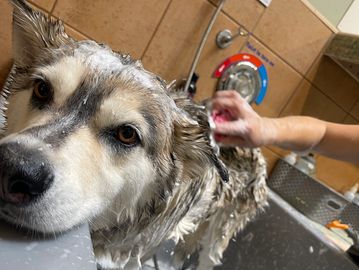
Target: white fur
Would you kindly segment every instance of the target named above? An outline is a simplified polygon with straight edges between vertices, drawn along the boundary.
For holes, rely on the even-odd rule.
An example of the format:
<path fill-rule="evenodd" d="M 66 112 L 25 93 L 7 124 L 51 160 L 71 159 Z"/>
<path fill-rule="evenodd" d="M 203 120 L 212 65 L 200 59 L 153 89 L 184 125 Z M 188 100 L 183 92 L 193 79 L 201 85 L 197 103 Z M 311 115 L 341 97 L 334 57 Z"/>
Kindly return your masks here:
<path fill-rule="evenodd" d="M 84 58 L 87 66 L 94 70 L 104 73 L 110 74 L 113 72 L 120 73 L 124 80 L 133 80 L 142 86 L 151 89 L 157 86 L 152 78 L 151 74 L 143 70 L 141 64 L 130 65 L 126 65 L 121 62 L 120 57 L 114 53 L 107 47 L 103 48 L 98 46 L 94 48 L 93 44 L 83 43 L 79 48 L 75 50 L 75 58 L 79 57 Z"/>
<path fill-rule="evenodd" d="M 86 69 L 81 59 L 72 56 L 68 56 L 60 59 L 59 61 L 52 65 L 40 68 L 35 71 L 35 74 L 40 74 L 46 78 L 51 84 L 54 89 L 55 93 L 54 98 L 55 104 L 62 104 L 77 88 L 83 79 L 85 75 Z"/>

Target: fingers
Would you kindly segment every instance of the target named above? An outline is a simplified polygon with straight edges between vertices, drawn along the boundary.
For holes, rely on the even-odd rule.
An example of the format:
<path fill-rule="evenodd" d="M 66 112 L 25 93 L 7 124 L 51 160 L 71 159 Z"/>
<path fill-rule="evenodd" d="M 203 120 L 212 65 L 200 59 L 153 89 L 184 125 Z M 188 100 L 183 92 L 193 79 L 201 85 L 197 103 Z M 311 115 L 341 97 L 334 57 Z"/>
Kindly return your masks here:
<path fill-rule="evenodd" d="M 228 97 L 237 99 L 237 98 L 242 100 L 245 101 L 237 91 L 233 90 L 223 90 L 219 91 L 216 91 L 213 97 L 213 98 L 220 97 Z"/>
<path fill-rule="evenodd" d="M 239 117 L 241 114 L 241 108 L 245 106 L 246 101 L 235 91 L 229 90 L 231 91 L 217 91 L 212 101 L 212 108 L 214 112 L 216 112 L 226 110 L 235 118 Z"/>
<path fill-rule="evenodd" d="M 231 121 L 221 122 L 217 122 L 215 126 L 214 132 L 218 134 L 224 134 L 230 136 L 236 136 L 245 137 L 245 136 L 248 132 L 248 125 L 245 121 L 241 120 L 236 120 L 238 121 Z"/>
<path fill-rule="evenodd" d="M 244 140 L 240 137 L 236 136 L 228 136 L 219 134 L 215 134 L 215 139 L 220 146 L 232 146 L 232 147 L 236 146 L 243 147 L 250 147 L 250 145 Z"/>

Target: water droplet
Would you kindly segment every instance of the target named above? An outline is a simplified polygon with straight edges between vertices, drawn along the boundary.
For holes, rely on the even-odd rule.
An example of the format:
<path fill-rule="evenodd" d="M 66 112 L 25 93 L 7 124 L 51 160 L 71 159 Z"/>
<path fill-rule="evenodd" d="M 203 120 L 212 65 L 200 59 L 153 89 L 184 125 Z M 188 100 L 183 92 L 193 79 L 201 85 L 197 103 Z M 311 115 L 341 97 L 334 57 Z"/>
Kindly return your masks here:
<path fill-rule="evenodd" d="M 41 147 L 37 149 L 39 150 L 37 151 L 43 151 L 43 148 Z"/>
<path fill-rule="evenodd" d="M 232 212 L 230 215 L 230 218 L 234 218 L 234 214 Z"/>
<path fill-rule="evenodd" d="M 174 251 L 173 250 L 170 254 L 170 256 L 173 256 L 174 255 Z"/>

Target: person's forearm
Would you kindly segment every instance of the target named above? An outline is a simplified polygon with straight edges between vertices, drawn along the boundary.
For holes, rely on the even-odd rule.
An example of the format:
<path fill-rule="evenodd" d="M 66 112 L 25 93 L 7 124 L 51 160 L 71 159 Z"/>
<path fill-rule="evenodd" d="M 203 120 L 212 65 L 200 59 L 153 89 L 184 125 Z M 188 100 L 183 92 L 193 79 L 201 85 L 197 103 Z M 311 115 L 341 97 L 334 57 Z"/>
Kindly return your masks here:
<path fill-rule="evenodd" d="M 272 119 L 268 118 L 264 120 L 268 122 L 268 140 L 266 143 L 278 146 L 285 149 L 299 152 L 314 151 L 335 158 L 347 160 L 352 162 L 359 163 L 359 125 L 344 125 L 331 123 L 310 117 L 300 116 L 291 116 L 282 118 Z"/>
<path fill-rule="evenodd" d="M 277 118 L 266 118 L 265 121 L 268 121 L 269 132 L 268 136 L 268 140 L 267 144 L 272 144 L 280 147 L 286 149 L 295 151 L 302 152 L 310 150 L 318 144 L 322 139 L 324 135 L 326 130 L 326 126 L 323 121 L 313 118 L 309 117 L 297 116 L 289 116 L 291 117 Z"/>
<path fill-rule="evenodd" d="M 333 158 L 340 159 L 352 162 L 359 165 L 359 125 L 346 125 L 326 122 L 326 131 L 325 135 L 321 141 L 313 148 L 316 152 L 324 154 Z"/>

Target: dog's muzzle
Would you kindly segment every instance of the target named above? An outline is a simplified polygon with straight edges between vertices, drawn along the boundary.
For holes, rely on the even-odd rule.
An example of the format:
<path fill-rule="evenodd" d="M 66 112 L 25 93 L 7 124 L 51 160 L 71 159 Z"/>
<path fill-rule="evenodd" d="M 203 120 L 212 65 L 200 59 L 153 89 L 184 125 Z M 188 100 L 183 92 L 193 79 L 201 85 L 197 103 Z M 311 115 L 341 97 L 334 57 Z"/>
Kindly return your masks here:
<path fill-rule="evenodd" d="M 33 201 L 47 191 L 53 181 L 54 177 L 51 167 L 41 151 L 38 149 L 29 149 L 19 143 L 13 142 L 0 145 L 0 199 L 8 203 L 18 205 L 25 205 Z"/>

